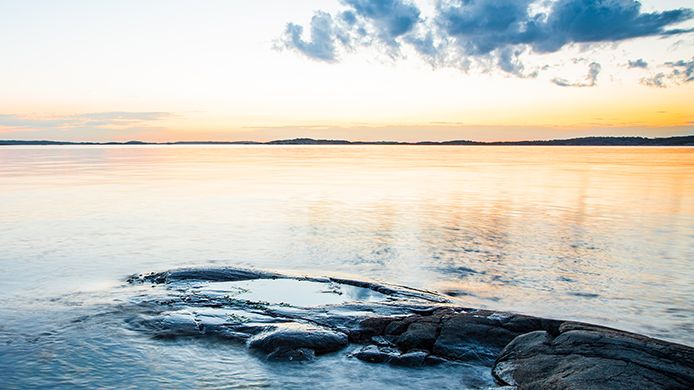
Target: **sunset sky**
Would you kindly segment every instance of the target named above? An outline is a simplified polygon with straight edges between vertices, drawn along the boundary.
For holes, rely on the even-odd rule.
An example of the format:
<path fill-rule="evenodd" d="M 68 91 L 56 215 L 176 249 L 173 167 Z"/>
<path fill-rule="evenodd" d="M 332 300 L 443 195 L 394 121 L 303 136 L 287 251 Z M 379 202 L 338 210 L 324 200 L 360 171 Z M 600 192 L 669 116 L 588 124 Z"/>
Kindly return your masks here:
<path fill-rule="evenodd" d="M 538 0 L 344 0 L 340 1 L 274 0 L 244 1 L 216 0 L 122 0 L 114 1 L 0 0 L 0 139 L 39 139 L 95 141 L 256 140 L 302 137 L 360 140 L 506 140 L 558 138 L 592 135 L 632 135 L 661 136 L 694 134 L 694 0 Z"/>

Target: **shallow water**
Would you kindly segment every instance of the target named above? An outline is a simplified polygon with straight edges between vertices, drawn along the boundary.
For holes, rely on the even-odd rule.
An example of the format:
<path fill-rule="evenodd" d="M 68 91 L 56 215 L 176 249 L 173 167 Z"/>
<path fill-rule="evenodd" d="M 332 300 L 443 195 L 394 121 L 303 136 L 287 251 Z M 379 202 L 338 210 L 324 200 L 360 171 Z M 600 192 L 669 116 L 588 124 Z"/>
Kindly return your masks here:
<path fill-rule="evenodd" d="M 240 346 L 201 341 L 165 341 L 151 339 L 126 328 L 118 305 L 135 293 L 123 283 L 128 274 L 186 266 L 247 266 L 315 275 L 352 276 L 435 290 L 448 294 L 464 305 L 598 323 L 694 346 L 694 148 L 291 146 L 96 146 L 88 147 L 1 147 L 0 154 L 0 367 L 7 387 L 58 384 L 69 386 L 259 386 L 316 384 L 349 387 L 383 384 L 446 386 L 435 371 L 373 366 L 339 356 L 323 357 L 314 363 L 297 365 L 271 364 L 252 357 Z M 487 379 L 461 374 L 451 386 L 486 387 Z M 292 299 L 310 299 L 313 285 L 288 288 Z M 256 288 L 251 290 L 270 300 L 276 290 Z M 340 301 L 360 291 L 324 295 Z"/>

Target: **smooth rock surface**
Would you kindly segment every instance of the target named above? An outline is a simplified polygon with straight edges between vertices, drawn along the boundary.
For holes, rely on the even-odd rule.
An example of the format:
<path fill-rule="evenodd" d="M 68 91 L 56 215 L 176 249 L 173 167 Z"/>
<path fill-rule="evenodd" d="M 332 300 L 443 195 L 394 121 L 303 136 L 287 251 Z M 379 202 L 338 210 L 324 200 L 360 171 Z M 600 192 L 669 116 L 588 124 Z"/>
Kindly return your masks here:
<path fill-rule="evenodd" d="M 348 340 L 347 335 L 341 332 L 314 326 L 296 323 L 281 325 L 270 331 L 260 333 L 250 338 L 247 343 L 249 349 L 262 351 L 268 354 L 275 354 L 275 357 L 280 356 L 280 351 L 289 351 L 303 349 L 313 350 L 317 356 L 318 355 L 336 351 L 344 347 L 348 344 Z"/>
<path fill-rule="evenodd" d="M 642 336 L 600 327 L 567 322 L 561 326 L 559 335 L 553 336 L 545 331 L 537 331 L 524 334 L 516 338 L 504 348 L 493 369 L 494 376 L 503 383 L 525 389 L 571 388 L 576 389 L 649 389 L 656 388 L 679 389 L 694 389 L 694 355 L 691 348 Z"/>

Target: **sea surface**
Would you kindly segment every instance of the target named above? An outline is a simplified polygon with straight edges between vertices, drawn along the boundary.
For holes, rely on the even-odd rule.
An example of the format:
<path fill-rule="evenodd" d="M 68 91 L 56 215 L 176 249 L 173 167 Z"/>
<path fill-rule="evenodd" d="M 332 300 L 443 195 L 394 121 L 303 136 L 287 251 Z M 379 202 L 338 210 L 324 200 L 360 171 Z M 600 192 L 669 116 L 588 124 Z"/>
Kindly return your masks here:
<path fill-rule="evenodd" d="M 366 364 L 340 355 L 327 356 L 309 364 L 269 363 L 250 355 L 238 345 L 206 340 L 157 340 L 129 329 L 120 308 L 132 293 L 125 280 L 130 274 L 190 266 L 238 266 L 319 276 L 347 276 L 439 291 L 464 305 L 601 324 L 694 346 L 694 148 L 425 146 L 242 146 L 0 146 L 0 388 L 79 387 L 207 388 L 304 387 L 367 388 L 377 386 L 401 387 L 484 388 L 490 385 L 474 367 L 456 377 L 451 368 L 408 369 Z"/>

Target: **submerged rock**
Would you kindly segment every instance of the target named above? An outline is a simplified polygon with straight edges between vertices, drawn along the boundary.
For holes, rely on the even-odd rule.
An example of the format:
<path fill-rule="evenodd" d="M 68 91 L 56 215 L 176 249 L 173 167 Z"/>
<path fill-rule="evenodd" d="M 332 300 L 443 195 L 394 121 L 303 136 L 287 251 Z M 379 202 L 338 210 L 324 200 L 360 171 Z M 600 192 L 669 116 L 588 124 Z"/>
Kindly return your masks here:
<path fill-rule="evenodd" d="M 131 326 L 157 337 L 212 337 L 242 343 L 271 361 L 310 361 L 318 356 L 343 350 L 351 343 L 362 346 L 347 348 L 349 355 L 364 362 L 416 367 L 445 363 L 473 365 L 487 370 L 500 384 L 528 388 L 620 389 L 625 388 L 694 388 L 694 348 L 607 328 L 574 322 L 546 319 L 509 313 L 458 307 L 439 294 L 400 286 L 333 278 L 298 277 L 260 271 L 227 267 L 215 269 L 182 269 L 156 273 L 134 275 L 127 280 L 132 284 L 149 283 L 162 286 L 133 299 L 136 316 L 128 321 Z"/>
<path fill-rule="evenodd" d="M 183 268 L 167 271 L 133 275 L 128 278 L 128 282 L 132 283 L 137 282 L 148 282 L 161 284 L 187 280 L 200 281 L 226 282 L 276 278 L 281 277 L 281 275 L 273 273 L 241 268 L 229 267 L 222 267 L 220 268 Z"/>

